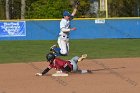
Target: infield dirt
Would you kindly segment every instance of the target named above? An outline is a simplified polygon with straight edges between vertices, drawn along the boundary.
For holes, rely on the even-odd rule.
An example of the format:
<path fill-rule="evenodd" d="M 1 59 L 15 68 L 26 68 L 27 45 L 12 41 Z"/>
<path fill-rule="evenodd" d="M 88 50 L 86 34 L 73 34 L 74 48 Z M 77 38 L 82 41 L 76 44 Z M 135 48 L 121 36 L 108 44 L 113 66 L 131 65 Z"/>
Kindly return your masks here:
<path fill-rule="evenodd" d="M 85 60 L 79 63 L 79 68 L 82 69 L 88 69 L 93 70 L 93 74 L 71 74 L 70 73 L 68 77 L 52 77 L 51 74 L 56 72 L 54 71 L 56 70 L 52 70 L 47 74 L 49 75 L 39 77 L 34 75 L 36 74 L 35 73 L 39 72 L 45 68 L 47 67 L 48 63 L 46 62 L 42 62 L 22 63 L 4 64 L 0 64 L 0 93 L 139 93 L 140 91 L 140 58 L 113 58 L 111 59 L 101 59 Z"/>

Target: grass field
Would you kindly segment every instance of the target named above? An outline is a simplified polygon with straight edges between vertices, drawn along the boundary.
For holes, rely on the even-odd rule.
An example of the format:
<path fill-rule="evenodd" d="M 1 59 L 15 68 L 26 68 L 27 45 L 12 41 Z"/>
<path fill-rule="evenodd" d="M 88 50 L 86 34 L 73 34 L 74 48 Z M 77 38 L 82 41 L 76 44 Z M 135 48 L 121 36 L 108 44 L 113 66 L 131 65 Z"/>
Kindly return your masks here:
<path fill-rule="evenodd" d="M 140 39 L 94 39 L 92 40 L 71 40 L 70 43 L 70 51 L 69 56 L 65 57 L 62 58 L 67 59 L 68 59 L 76 55 L 80 55 L 84 53 L 87 53 L 89 59 L 106 58 L 117 58 L 136 57 L 140 57 Z M 30 62 L 45 61 L 45 56 L 49 51 L 50 46 L 51 46 L 56 43 L 56 40 L 54 41 L 55 40 L 51 41 L 44 40 L 40 41 L 0 41 L 0 63 L 7 63 L 26 62 Z"/>

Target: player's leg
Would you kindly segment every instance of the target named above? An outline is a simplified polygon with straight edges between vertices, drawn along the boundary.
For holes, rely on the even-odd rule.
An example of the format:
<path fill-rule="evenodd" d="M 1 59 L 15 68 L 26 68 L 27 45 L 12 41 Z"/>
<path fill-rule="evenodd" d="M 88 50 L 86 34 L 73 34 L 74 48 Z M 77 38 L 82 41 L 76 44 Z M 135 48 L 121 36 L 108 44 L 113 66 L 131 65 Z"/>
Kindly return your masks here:
<path fill-rule="evenodd" d="M 58 40 L 58 44 L 60 48 L 60 54 L 65 56 L 66 55 L 68 54 L 68 49 L 66 40 L 64 40 L 60 38 Z"/>
<path fill-rule="evenodd" d="M 80 57 L 76 56 L 74 57 L 70 60 L 69 60 L 73 66 L 73 72 L 76 72 L 78 70 L 78 66 L 77 63 L 79 58 Z"/>
<path fill-rule="evenodd" d="M 55 56 L 61 56 L 60 53 L 60 51 L 61 49 L 55 45 L 54 45 L 50 47 L 50 51 L 52 51 Z"/>
<path fill-rule="evenodd" d="M 56 45 L 54 45 L 50 48 L 50 52 L 51 50 L 55 55 L 56 56 L 64 56 L 68 55 L 69 47 L 69 43 L 65 41 L 67 40 L 65 39 L 61 39 L 63 38 L 59 37 L 57 42 L 59 46 L 58 48 Z"/>
<path fill-rule="evenodd" d="M 70 52 L 69 51 L 69 41 L 66 42 L 67 48 L 67 52 Z M 69 53 L 67 53 L 67 54 L 68 54 Z"/>
<path fill-rule="evenodd" d="M 81 57 L 76 56 L 71 59 L 70 61 L 73 66 L 73 72 L 77 72 L 78 71 L 78 67 L 77 63 L 80 61 L 81 61 L 87 57 L 87 54 L 83 54 L 82 56 L 81 54 Z M 81 71 L 81 70 L 80 69 L 80 71 Z"/>

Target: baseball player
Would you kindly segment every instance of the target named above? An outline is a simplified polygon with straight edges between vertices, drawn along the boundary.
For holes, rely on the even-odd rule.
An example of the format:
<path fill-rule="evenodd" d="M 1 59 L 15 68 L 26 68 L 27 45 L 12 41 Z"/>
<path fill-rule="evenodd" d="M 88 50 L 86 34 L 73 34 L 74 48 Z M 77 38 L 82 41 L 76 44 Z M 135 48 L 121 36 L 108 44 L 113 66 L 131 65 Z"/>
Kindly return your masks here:
<path fill-rule="evenodd" d="M 75 31 L 77 29 L 75 27 L 71 28 L 70 26 L 70 22 L 74 17 L 77 11 L 78 3 L 75 5 L 75 7 L 71 15 L 68 11 L 64 11 L 63 13 L 63 17 L 61 21 L 60 22 L 60 31 L 57 43 L 58 43 L 59 47 L 59 48 L 55 46 L 57 45 L 53 45 L 50 50 L 55 52 L 56 54 L 56 56 L 61 56 L 59 55 L 66 56 L 67 56 L 69 51 L 69 35 L 71 31 Z"/>
<path fill-rule="evenodd" d="M 71 72 L 80 73 L 92 73 L 92 71 L 90 70 L 79 70 L 78 67 L 77 63 L 80 61 L 81 61 L 87 57 L 87 54 L 85 54 L 80 57 L 76 56 L 72 58 L 73 59 L 66 61 L 68 60 L 64 60 L 56 57 L 53 53 L 50 53 L 46 55 L 46 58 L 49 63 L 50 63 L 48 67 L 41 73 L 36 73 L 36 76 L 42 76 L 46 74 L 50 69 L 55 68 L 56 70 L 61 72 L 62 73 L 67 73 Z"/>

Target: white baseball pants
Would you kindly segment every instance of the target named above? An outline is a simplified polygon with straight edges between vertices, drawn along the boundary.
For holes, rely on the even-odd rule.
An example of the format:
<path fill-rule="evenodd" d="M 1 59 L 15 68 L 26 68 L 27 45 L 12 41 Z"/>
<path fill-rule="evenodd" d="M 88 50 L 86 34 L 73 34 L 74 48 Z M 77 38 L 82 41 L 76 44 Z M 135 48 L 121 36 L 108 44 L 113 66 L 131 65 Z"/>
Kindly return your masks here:
<path fill-rule="evenodd" d="M 69 49 L 69 38 L 66 36 L 59 36 L 58 38 L 58 42 L 57 40 L 60 50 L 61 48 L 60 53 L 63 55 L 68 55 Z"/>

